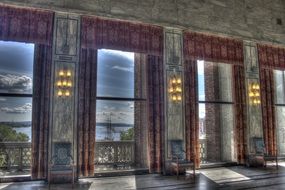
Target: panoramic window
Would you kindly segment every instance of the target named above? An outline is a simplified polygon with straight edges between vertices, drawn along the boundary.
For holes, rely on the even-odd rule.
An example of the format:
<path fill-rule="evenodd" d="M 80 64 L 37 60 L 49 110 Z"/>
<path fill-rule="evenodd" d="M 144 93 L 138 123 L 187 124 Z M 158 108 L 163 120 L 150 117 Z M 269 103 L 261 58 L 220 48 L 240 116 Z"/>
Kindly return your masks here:
<path fill-rule="evenodd" d="M 14 42 L 8 42 L 0 41 L 0 175 L 4 176 L 28 174 L 31 160 L 31 129 L 32 107 L 33 68 L 34 56 L 34 45 L 30 44 Z"/>
<path fill-rule="evenodd" d="M 275 101 L 276 113 L 276 117 L 277 141 L 278 155 L 285 155 L 285 119 L 284 121 L 285 115 L 285 73 L 284 71 L 276 70 L 274 71 L 275 85 L 275 91 L 276 96 Z"/>
<path fill-rule="evenodd" d="M 234 157 L 233 121 L 232 78 L 231 65 L 227 64 L 202 61 L 198 61 L 198 82 L 199 104 L 199 128 L 200 150 L 201 163 L 211 163 L 225 161 L 233 161 Z"/>
<path fill-rule="evenodd" d="M 140 92 L 142 90 L 138 88 L 138 83 L 141 83 L 140 75 L 136 75 L 135 72 L 138 71 L 135 67 L 135 54 L 131 52 L 126 52 L 114 50 L 102 49 L 98 51 L 97 93 L 96 116 L 96 143 L 95 162 L 97 171 L 103 170 L 124 169 L 132 167 L 135 161 L 134 159 L 135 129 L 135 123 L 142 118 L 139 112 L 134 111 L 142 108 L 141 104 L 144 100 Z"/>

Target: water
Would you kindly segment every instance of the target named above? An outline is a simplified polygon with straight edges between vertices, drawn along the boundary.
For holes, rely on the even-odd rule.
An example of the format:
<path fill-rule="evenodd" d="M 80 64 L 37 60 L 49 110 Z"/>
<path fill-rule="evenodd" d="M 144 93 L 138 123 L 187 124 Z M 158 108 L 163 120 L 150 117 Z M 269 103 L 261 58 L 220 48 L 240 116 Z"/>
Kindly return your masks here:
<path fill-rule="evenodd" d="M 31 127 L 19 127 L 15 128 L 12 128 L 18 132 L 24 133 L 25 134 L 29 136 L 29 142 L 31 142 L 31 137 L 32 139 L 31 134 Z"/>
<path fill-rule="evenodd" d="M 103 139 L 107 138 L 107 127 L 105 126 L 96 126 L 96 141 L 105 140 Z M 120 140 L 120 136 L 121 132 L 126 131 L 131 128 L 133 127 L 119 127 L 113 126 L 112 129 L 112 137 L 114 141 L 118 141 Z"/>

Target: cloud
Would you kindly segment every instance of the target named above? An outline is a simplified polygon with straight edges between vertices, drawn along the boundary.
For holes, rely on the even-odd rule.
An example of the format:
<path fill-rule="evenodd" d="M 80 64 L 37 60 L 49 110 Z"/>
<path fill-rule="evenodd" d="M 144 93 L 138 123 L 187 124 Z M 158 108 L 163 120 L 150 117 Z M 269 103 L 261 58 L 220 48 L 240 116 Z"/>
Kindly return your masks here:
<path fill-rule="evenodd" d="M 130 67 L 115 66 L 114 66 L 110 69 L 114 69 L 122 71 L 129 72 L 133 73 L 134 72 L 134 68 Z"/>
<path fill-rule="evenodd" d="M 198 67 L 198 74 L 204 74 L 204 61 L 203 60 L 199 60 L 197 61 Z"/>
<path fill-rule="evenodd" d="M 2 113 L 3 112 L 17 114 L 22 114 L 27 113 L 32 111 L 32 105 L 31 103 L 27 103 L 23 105 L 22 106 L 10 108 L 6 107 L 1 108 Z"/>
<path fill-rule="evenodd" d="M 134 59 L 134 53 L 132 52 L 128 52 L 116 50 L 104 49 L 99 50 L 103 53 L 107 54 L 107 55 L 109 54 L 111 56 L 118 56 L 122 58 L 127 58 L 129 60 L 133 61 Z"/>
<path fill-rule="evenodd" d="M 0 74 L 0 89 L 6 90 L 9 92 L 19 92 L 17 93 L 31 92 L 32 88 L 32 81 L 31 77 L 24 75 L 6 74 L 6 73 L 4 74 Z"/>
<path fill-rule="evenodd" d="M 134 107 L 134 103 L 128 102 L 128 105 L 130 109 L 133 109 Z"/>
<path fill-rule="evenodd" d="M 5 101 L 8 100 L 4 98 L 0 98 L 0 101 Z"/>

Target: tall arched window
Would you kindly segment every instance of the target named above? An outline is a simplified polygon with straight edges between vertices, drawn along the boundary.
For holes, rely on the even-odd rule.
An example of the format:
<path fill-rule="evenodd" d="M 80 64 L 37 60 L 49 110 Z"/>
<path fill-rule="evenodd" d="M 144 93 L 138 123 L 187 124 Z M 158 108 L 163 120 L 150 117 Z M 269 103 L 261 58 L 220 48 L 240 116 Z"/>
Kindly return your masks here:
<path fill-rule="evenodd" d="M 30 174 L 31 156 L 31 143 L 32 109 L 33 75 L 34 51 L 34 44 L 5 41 L 0 41 L 0 175 L 4 176 L 17 175 Z"/>

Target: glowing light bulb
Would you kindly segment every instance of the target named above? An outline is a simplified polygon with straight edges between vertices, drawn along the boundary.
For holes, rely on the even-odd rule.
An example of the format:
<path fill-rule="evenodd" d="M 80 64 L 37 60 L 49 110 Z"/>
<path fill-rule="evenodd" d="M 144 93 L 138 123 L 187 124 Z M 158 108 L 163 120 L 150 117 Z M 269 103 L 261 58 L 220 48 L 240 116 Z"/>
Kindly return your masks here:
<path fill-rule="evenodd" d="M 62 82 L 60 81 L 58 81 L 57 84 L 58 87 L 61 87 L 62 86 Z"/>
<path fill-rule="evenodd" d="M 181 95 L 178 95 L 177 100 L 179 101 L 183 100 L 182 99 Z"/>
<path fill-rule="evenodd" d="M 255 94 L 256 97 L 259 97 L 260 95 L 259 91 L 258 93 L 257 91 Z"/>
<path fill-rule="evenodd" d="M 181 84 L 181 79 L 179 77 L 177 80 L 178 85 L 179 84 Z"/>
<path fill-rule="evenodd" d="M 249 97 L 253 97 L 254 95 L 253 91 L 252 93 L 251 91 L 249 94 Z"/>
<path fill-rule="evenodd" d="M 176 101 L 177 100 L 177 96 L 175 95 L 173 95 L 172 98 L 173 101 Z"/>
<path fill-rule="evenodd" d="M 182 92 L 182 88 L 180 86 L 178 90 L 180 91 L 178 92 Z"/>
<path fill-rule="evenodd" d="M 67 86 L 67 81 L 65 79 L 62 83 L 63 86 Z"/>
<path fill-rule="evenodd" d="M 72 82 L 70 81 L 68 81 L 67 85 L 68 87 L 72 87 Z"/>
<path fill-rule="evenodd" d="M 169 89 L 169 93 L 172 93 L 174 90 L 171 86 Z"/>
<path fill-rule="evenodd" d="M 61 90 L 59 90 L 57 94 L 60 98 L 63 94 Z"/>
<path fill-rule="evenodd" d="M 65 92 L 65 96 L 70 96 L 70 92 L 68 90 Z"/>
<path fill-rule="evenodd" d="M 70 77 L 71 75 L 71 71 L 67 71 L 67 76 Z"/>
<path fill-rule="evenodd" d="M 172 83 L 175 84 L 177 82 L 175 78 L 173 80 L 172 78 Z"/>
<path fill-rule="evenodd" d="M 64 72 L 62 70 L 59 72 L 59 76 L 64 76 Z"/>

